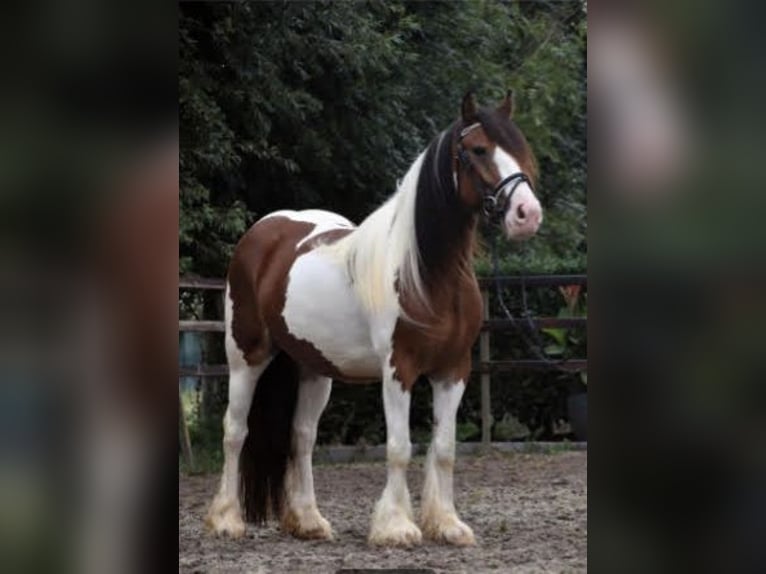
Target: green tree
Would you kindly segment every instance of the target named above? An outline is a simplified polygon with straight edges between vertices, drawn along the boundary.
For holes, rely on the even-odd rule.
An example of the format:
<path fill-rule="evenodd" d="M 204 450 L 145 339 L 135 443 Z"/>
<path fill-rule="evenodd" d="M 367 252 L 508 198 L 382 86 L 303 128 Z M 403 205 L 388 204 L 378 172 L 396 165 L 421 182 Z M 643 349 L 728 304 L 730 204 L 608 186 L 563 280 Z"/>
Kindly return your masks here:
<path fill-rule="evenodd" d="M 585 265 L 585 10 L 581 3 L 503 3 L 489 0 L 470 2 L 354 2 L 182 4 L 180 20 L 181 218 L 181 271 L 222 277 L 235 241 L 256 218 L 274 209 L 325 207 L 359 221 L 395 189 L 395 182 L 434 135 L 455 119 L 462 94 L 471 86 L 487 104 L 500 98 L 507 85 L 516 89 L 518 122 L 535 150 L 541 169 L 538 191 L 547 213 L 542 235 L 523 250 L 525 269 L 554 270 Z M 523 260 L 513 246 L 503 245 L 503 270 L 510 271 Z"/>

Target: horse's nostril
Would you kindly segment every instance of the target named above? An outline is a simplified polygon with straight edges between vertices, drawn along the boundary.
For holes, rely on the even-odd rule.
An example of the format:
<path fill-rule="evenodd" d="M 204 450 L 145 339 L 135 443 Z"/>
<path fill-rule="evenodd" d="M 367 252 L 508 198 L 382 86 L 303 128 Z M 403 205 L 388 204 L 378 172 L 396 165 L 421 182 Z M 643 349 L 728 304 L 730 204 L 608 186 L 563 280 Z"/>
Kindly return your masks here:
<path fill-rule="evenodd" d="M 523 221 L 526 217 L 526 213 L 523 204 L 522 204 L 517 207 L 516 212 L 517 219 L 521 220 Z"/>

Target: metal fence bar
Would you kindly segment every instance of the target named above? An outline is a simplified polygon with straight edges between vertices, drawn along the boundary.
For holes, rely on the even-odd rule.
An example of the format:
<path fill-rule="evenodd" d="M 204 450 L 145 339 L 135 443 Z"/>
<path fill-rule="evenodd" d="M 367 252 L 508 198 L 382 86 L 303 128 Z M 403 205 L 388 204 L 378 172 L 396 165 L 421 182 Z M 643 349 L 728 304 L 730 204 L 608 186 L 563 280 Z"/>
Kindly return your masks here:
<path fill-rule="evenodd" d="M 503 372 L 521 370 L 550 370 L 551 367 L 548 361 L 528 359 L 522 359 L 520 360 L 501 360 L 486 362 L 482 362 L 474 368 L 473 372 L 477 372 L 481 373 L 488 372 Z M 556 364 L 562 369 L 574 372 L 587 370 L 587 359 L 568 359 Z"/>
<path fill-rule="evenodd" d="M 566 318 L 552 317 L 531 318 L 532 323 L 539 328 L 558 327 L 564 328 L 583 327 L 587 325 L 587 318 L 583 317 Z M 516 321 L 507 319 L 485 319 L 481 329 L 491 331 L 506 330 L 510 327 L 513 327 Z"/>
<path fill-rule="evenodd" d="M 521 285 L 522 281 L 526 286 L 548 286 L 571 285 L 587 285 L 587 275 L 581 274 L 573 274 L 569 275 L 544 275 L 512 276 L 484 277 L 477 278 L 481 287 L 489 287 L 498 282 L 505 285 Z"/>

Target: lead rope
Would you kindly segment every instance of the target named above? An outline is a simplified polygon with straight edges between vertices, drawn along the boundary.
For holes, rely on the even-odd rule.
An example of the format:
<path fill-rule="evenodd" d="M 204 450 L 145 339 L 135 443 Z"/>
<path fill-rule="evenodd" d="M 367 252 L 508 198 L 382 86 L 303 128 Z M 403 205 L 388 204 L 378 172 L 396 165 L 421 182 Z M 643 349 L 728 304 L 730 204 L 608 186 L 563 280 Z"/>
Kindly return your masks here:
<path fill-rule="evenodd" d="M 494 232 L 491 247 L 491 254 L 494 280 L 497 299 L 504 314 L 535 356 L 549 367 L 562 372 L 573 372 L 562 366 L 566 359 L 553 360 L 545 353 L 544 346 L 527 305 L 526 274 L 522 272 L 520 276 L 521 286 L 522 311 L 521 316 L 524 320 L 525 325 L 511 313 L 504 300 L 503 291 L 499 278 L 499 266 L 497 252 L 497 232 Z"/>

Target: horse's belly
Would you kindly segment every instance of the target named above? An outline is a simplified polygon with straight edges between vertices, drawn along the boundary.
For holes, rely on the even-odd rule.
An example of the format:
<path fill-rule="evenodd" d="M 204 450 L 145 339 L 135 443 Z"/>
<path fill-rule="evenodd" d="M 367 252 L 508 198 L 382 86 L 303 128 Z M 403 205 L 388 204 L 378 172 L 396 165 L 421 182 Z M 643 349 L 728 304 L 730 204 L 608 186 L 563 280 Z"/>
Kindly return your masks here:
<path fill-rule="evenodd" d="M 374 351 L 370 336 L 369 321 L 351 286 L 345 270 L 319 252 L 313 251 L 299 257 L 292 266 L 289 276 L 283 315 L 289 336 L 310 343 L 322 357 L 297 357 L 310 366 L 329 361 L 343 378 L 354 379 L 379 379 L 381 375 L 381 360 Z M 306 351 L 306 355 L 311 355 L 312 351 Z"/>

